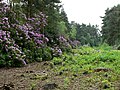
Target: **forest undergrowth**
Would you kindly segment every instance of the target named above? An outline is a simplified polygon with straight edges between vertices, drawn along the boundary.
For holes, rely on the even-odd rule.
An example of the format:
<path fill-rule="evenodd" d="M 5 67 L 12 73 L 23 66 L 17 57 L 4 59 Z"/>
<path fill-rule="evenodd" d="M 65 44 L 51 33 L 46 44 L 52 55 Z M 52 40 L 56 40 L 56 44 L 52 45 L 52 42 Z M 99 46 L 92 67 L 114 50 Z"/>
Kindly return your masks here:
<path fill-rule="evenodd" d="M 38 62 L 27 65 L 25 67 L 17 68 L 4 68 L 0 69 L 0 84 L 1 90 L 120 90 L 120 51 L 118 50 L 114 50 L 110 47 L 109 46 L 105 47 L 104 46 L 92 48 L 87 46 L 83 46 L 78 49 L 72 49 L 72 51 L 68 53 L 62 53 L 64 54 L 60 57 L 54 57 L 52 61 L 45 61 L 38 63 Z"/>

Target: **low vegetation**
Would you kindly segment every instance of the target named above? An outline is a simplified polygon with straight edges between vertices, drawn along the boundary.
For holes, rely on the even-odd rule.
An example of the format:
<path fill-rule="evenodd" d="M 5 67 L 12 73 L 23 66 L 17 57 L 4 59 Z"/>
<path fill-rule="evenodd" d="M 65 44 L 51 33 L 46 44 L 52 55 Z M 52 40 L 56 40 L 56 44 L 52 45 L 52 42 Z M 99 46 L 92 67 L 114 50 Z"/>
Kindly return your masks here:
<path fill-rule="evenodd" d="M 39 89 L 48 90 L 72 90 L 113 90 L 119 90 L 120 88 L 120 63 L 120 51 L 118 50 L 113 50 L 111 47 L 104 45 L 100 47 L 98 47 L 92 48 L 88 46 L 83 46 L 78 49 L 72 49 L 72 51 L 68 53 L 63 53 L 62 56 L 58 57 L 54 57 L 52 61 L 45 61 L 39 64 L 30 65 L 29 70 L 28 67 L 22 67 L 25 68 L 23 71 L 23 72 L 15 74 L 18 79 L 18 80 L 22 78 L 25 81 L 23 82 L 26 89 L 27 90 L 35 90 Z M 33 81 L 30 83 L 25 84 L 25 82 L 29 82 L 27 81 Z M 21 67 L 18 71 L 20 72 L 22 69 Z M 19 87 L 20 83 L 18 86 L 14 85 L 14 87 Z M 22 90 L 20 87 L 19 90 Z M 15 73 L 11 74 L 14 75 L 14 74 Z M 17 80 L 16 78 L 15 82 Z"/>
<path fill-rule="evenodd" d="M 80 49 L 73 49 L 71 53 L 64 53 L 61 58 L 54 58 L 52 61 L 53 66 L 54 64 L 54 68 L 53 70 L 60 75 L 71 75 L 71 78 L 68 78 L 71 80 L 72 77 L 78 77 L 82 75 L 82 74 L 86 76 L 86 78 L 80 80 L 85 81 L 86 79 L 86 83 L 93 86 L 90 87 L 98 86 L 96 87 L 99 89 L 104 89 L 108 88 L 108 90 L 118 90 L 118 87 L 114 85 L 118 84 L 116 82 L 116 81 L 120 82 L 119 80 L 120 70 L 120 51 L 116 50 L 112 50 L 110 46 L 106 47 L 103 48 L 103 46 L 99 47 L 100 48 L 93 48 L 86 46 L 82 46 L 84 47 L 80 47 Z M 101 48 L 102 47 L 102 49 L 98 49 Z M 97 84 L 99 85 L 96 85 Z"/>

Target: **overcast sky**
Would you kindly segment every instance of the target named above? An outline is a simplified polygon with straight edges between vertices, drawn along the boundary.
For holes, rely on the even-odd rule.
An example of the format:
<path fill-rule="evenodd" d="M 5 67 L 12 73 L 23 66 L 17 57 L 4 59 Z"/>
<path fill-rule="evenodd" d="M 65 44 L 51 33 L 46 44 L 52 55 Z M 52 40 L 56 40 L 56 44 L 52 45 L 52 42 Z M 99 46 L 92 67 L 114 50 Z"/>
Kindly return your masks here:
<path fill-rule="evenodd" d="M 98 24 L 97 25 L 101 26 L 102 20 L 100 17 L 100 16 L 104 16 L 105 10 L 108 8 L 110 8 L 118 4 L 120 4 L 120 0 L 61 0 L 66 13 L 67 13 L 67 14 L 69 21 L 74 21 L 81 24 L 82 23 L 88 24 L 90 23 L 94 25 Z"/>

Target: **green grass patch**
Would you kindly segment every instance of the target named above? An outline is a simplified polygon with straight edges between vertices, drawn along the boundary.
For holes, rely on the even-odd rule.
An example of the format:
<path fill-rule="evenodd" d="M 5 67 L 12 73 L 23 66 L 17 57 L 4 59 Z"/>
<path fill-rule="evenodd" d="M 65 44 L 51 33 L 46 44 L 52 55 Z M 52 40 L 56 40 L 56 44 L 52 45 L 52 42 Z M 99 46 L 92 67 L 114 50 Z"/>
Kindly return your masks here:
<path fill-rule="evenodd" d="M 67 75 L 63 73 L 69 72 L 69 75 L 77 74 L 78 75 L 90 75 L 90 77 L 88 78 L 83 78 L 85 82 L 86 81 L 92 81 L 89 83 L 94 84 L 95 84 L 98 82 L 100 84 L 95 86 L 99 86 L 99 88 L 110 90 L 116 90 L 115 87 L 115 83 L 119 80 L 120 76 L 120 52 L 119 50 L 105 49 L 86 47 L 82 47 L 79 49 L 74 49 L 71 51 L 73 52 L 68 54 L 64 53 L 61 57 L 57 58 L 54 58 L 52 61 L 52 62 L 54 66 L 53 70 L 57 73 L 62 73 L 58 75 Z"/>

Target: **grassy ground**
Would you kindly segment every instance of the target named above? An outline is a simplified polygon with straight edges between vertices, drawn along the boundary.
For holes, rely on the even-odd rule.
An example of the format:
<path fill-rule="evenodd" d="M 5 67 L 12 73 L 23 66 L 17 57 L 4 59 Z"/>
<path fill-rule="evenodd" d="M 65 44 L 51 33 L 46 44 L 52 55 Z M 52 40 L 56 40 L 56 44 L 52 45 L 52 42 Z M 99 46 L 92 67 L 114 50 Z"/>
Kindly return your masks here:
<path fill-rule="evenodd" d="M 120 51 L 116 50 L 112 50 L 108 47 L 103 49 L 103 47 L 99 48 L 94 48 L 94 49 L 90 47 L 82 47 L 79 49 L 73 49 L 71 53 L 64 53 L 61 57 L 57 58 L 54 58 L 52 61 L 48 61 L 39 63 L 33 63 L 21 68 L 8 68 L 10 69 L 4 68 L 0 69 L 0 90 L 120 90 Z"/>

